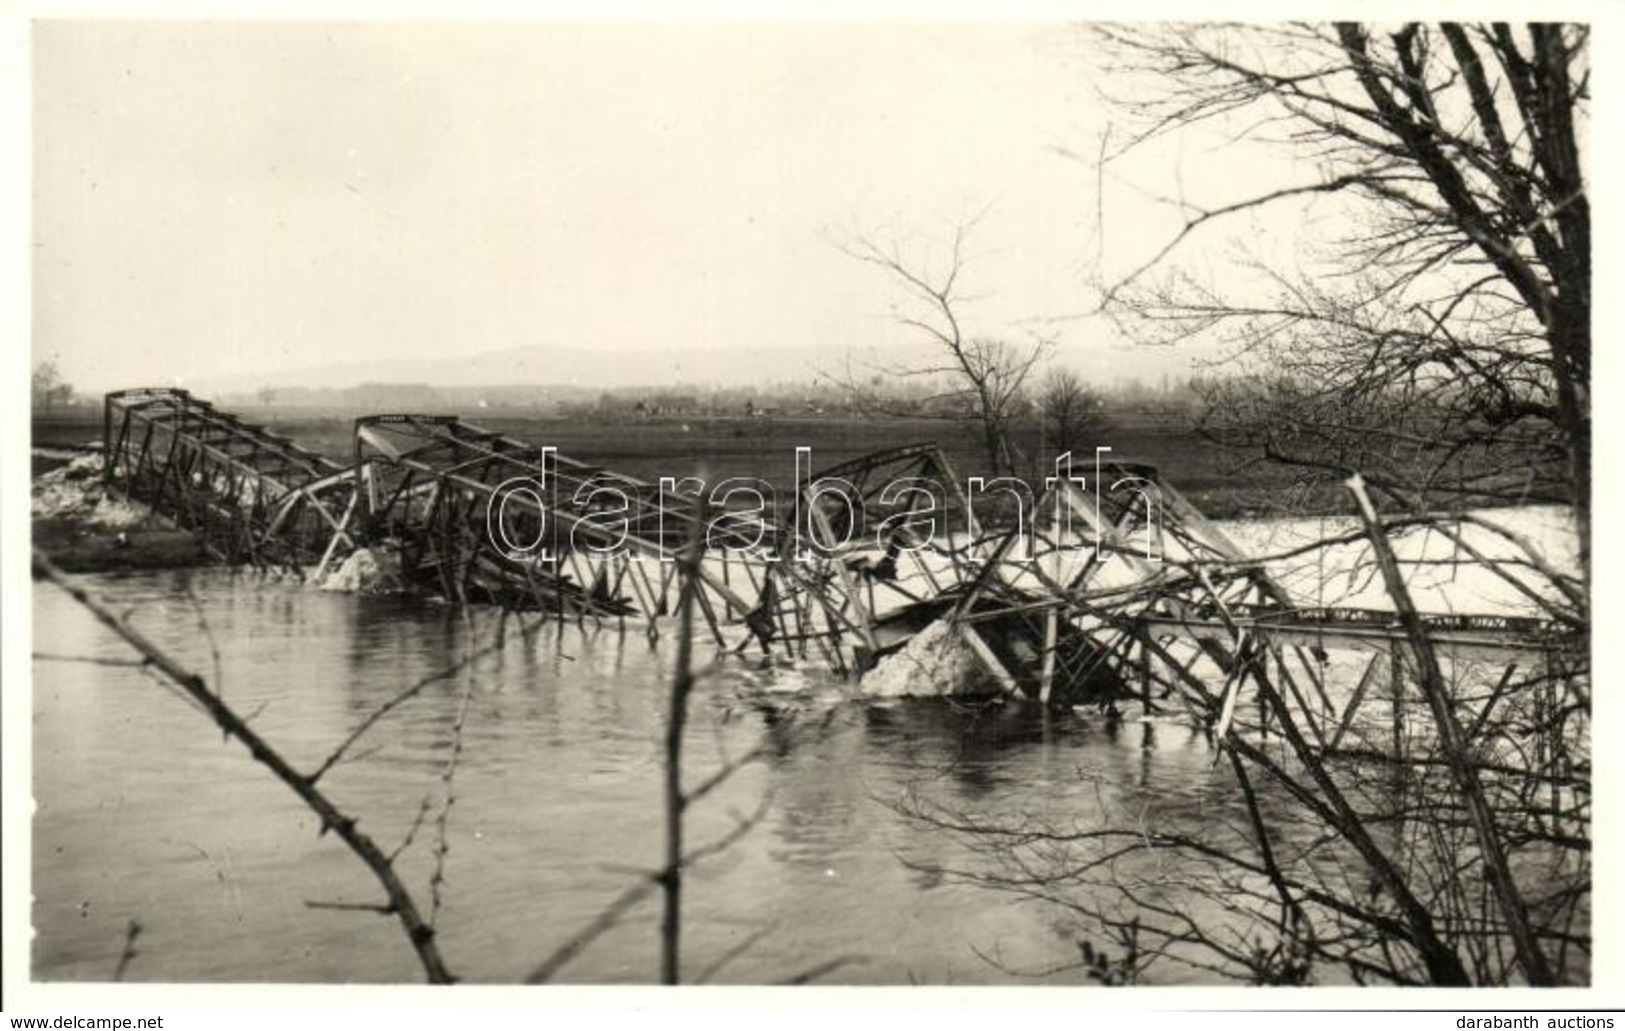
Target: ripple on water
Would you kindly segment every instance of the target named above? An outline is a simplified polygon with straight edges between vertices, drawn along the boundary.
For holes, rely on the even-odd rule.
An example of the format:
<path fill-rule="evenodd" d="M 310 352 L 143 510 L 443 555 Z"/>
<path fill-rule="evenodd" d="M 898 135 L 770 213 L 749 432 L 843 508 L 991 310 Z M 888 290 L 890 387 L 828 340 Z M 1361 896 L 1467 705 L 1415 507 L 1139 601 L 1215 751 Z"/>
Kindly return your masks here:
<path fill-rule="evenodd" d="M 998 953 L 1010 967 L 1047 968 L 1074 956 L 1069 929 L 1052 914 L 921 869 L 969 862 L 964 846 L 901 815 L 909 800 L 979 817 L 1089 826 L 1103 811 L 1154 805 L 1165 829 L 1245 816 L 1204 735 L 1172 718 L 1134 721 L 949 701 L 852 701 L 846 686 L 813 668 L 732 661 L 702 677 L 684 750 L 690 784 L 762 743 L 764 756 L 690 811 L 690 841 L 710 841 L 769 798 L 761 823 L 723 857 L 692 871 L 684 936 L 691 969 L 703 969 L 748 934 L 762 937 L 718 975 L 722 981 L 776 981 L 824 959 L 862 954 L 835 976 L 845 982 L 1009 981 L 975 952 Z M 34 665 L 34 976 L 44 979 L 106 979 L 116 964 L 129 919 L 145 928 L 131 979 L 198 981 L 412 981 L 419 969 L 389 921 L 306 906 L 306 901 L 374 901 L 378 890 L 332 836 L 319 837 L 308 812 L 193 710 L 133 669 L 38 660 Z M 415 834 L 401 867 L 425 898 L 434 840 L 459 708 L 467 702 L 447 832 L 448 862 L 440 940 L 457 974 L 474 981 L 519 980 L 661 857 L 661 737 L 673 649 L 630 635 L 553 625 L 522 635 L 510 620 L 504 644 L 472 664 L 431 682 L 374 727 L 324 782 L 386 849 Z M 407 685 L 458 666 L 470 650 L 494 643 L 497 619 L 396 598 L 337 595 L 220 571 L 94 577 L 94 587 L 181 661 L 208 673 L 215 663 L 187 589 L 213 631 L 227 698 L 302 768 L 314 768 L 368 715 Z M 567 981 L 652 981 L 656 976 L 655 907 L 647 903 L 565 969 Z M 54 587 L 34 587 L 38 650 L 104 658 L 124 657 L 123 649 Z M 1333 688 L 1353 675 L 1329 670 Z"/>

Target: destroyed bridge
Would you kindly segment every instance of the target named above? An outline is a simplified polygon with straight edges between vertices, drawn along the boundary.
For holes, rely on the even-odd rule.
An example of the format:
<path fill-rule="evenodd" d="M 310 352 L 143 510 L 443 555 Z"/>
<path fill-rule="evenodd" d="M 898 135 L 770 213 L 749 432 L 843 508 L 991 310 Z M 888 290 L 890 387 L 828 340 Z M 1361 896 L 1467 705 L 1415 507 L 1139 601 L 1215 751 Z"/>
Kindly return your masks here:
<path fill-rule="evenodd" d="M 1150 466 L 1112 461 L 1099 469 L 1112 490 L 1085 491 L 1070 479 L 1050 481 L 1020 525 L 983 527 L 942 451 L 930 444 L 882 451 L 801 476 L 788 512 L 723 507 L 446 416 L 376 415 L 355 420 L 352 461 L 345 466 L 177 389 L 133 389 L 105 396 L 103 456 L 107 484 L 190 530 L 223 562 L 297 570 L 308 579 L 322 578 L 362 548 L 392 552 L 405 584 L 453 599 L 544 611 L 570 620 L 632 622 L 656 634 L 659 618 L 675 610 L 685 547 L 702 538 L 707 548 L 694 569 L 696 619 L 723 650 L 818 661 L 856 677 L 939 620 L 974 653 L 989 689 L 1054 705 L 1138 696 L 1148 711 L 1182 707 L 1210 722 L 1221 709 L 1229 719 L 1244 684 L 1259 697 L 1259 712 L 1286 707 L 1321 747 L 1335 748 L 1377 682 L 1399 689 L 1401 667 L 1416 660 L 1394 611 L 1302 606 Z M 1422 617 L 1435 653 L 1454 664 L 1480 664 L 1507 691 L 1519 668 L 1543 676 L 1584 647 L 1572 630 L 1542 619 L 1451 614 Z M 1367 653 L 1353 690 L 1327 690 L 1327 654 Z M 944 498 L 956 532 L 927 534 L 912 507 L 933 496 Z M 506 545 L 544 533 L 550 546 L 536 552 Z M 504 486 L 545 483 L 549 498 Z M 609 520 L 599 498 L 624 499 Z M 490 532 L 493 509 L 513 534 Z M 905 500 L 887 485 L 915 483 Z"/>

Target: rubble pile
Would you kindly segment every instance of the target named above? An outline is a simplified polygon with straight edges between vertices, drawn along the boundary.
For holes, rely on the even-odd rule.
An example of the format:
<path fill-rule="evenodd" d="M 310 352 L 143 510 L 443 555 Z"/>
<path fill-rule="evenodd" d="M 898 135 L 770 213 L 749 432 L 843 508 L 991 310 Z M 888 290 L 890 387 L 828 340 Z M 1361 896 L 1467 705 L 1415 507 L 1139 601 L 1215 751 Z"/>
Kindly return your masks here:
<path fill-rule="evenodd" d="M 76 455 L 64 465 L 34 478 L 31 499 L 31 514 L 36 519 L 70 519 L 81 524 L 107 530 L 125 530 L 146 522 L 152 516 L 147 506 L 120 498 L 105 490 L 102 478 L 102 458 L 98 453 Z"/>
<path fill-rule="evenodd" d="M 321 589 L 329 591 L 365 594 L 395 593 L 404 589 L 400 568 L 399 554 L 393 549 L 382 547 L 356 549 L 321 581 Z"/>
<path fill-rule="evenodd" d="M 860 691 L 869 698 L 940 697 L 986 692 L 986 677 L 974 653 L 944 621 L 938 620 L 929 624 L 913 636 L 903 648 L 882 658 L 860 681 Z"/>

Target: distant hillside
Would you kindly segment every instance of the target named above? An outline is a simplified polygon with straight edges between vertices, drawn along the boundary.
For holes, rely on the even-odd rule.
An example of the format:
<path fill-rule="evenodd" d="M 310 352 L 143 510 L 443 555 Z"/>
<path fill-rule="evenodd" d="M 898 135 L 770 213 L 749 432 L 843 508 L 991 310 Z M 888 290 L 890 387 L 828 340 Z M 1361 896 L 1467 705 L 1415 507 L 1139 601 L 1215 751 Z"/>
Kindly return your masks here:
<path fill-rule="evenodd" d="M 686 351 L 628 350 L 611 351 L 540 345 L 423 360 L 349 361 L 282 371 L 233 373 L 186 384 L 202 396 L 251 402 L 267 392 L 280 404 L 356 406 L 377 410 L 395 408 L 425 411 L 446 406 L 464 408 L 484 402 L 491 406 L 554 407 L 611 392 L 675 390 L 699 395 L 745 389 L 764 395 L 810 395 L 832 385 L 825 376 L 892 392 L 934 388 L 922 379 L 896 377 L 883 369 L 943 367 L 943 356 L 928 345 L 917 343 L 890 349 L 881 358 L 872 352 L 851 355 L 841 347 L 761 348 L 721 348 Z M 1155 355 L 1159 371 L 1145 380 L 1126 373 L 1124 355 L 1132 351 L 1143 360 L 1147 352 L 1124 347 L 1100 350 L 1060 349 L 1053 360 L 1078 372 L 1087 382 L 1130 395 L 1167 390 L 1190 376 L 1189 360 L 1168 348 Z"/>
<path fill-rule="evenodd" d="M 458 412 L 489 407 L 510 407 L 555 410 L 561 405 L 584 403 L 599 396 L 599 391 L 576 387 L 519 385 L 437 386 L 427 383 L 367 383 L 341 387 L 268 386 L 250 391 L 201 391 L 206 396 L 228 406 L 240 407 L 269 404 L 281 407 L 329 408 L 373 412 Z"/>
<path fill-rule="evenodd" d="M 723 387 L 813 381 L 820 370 L 838 371 L 843 360 L 832 350 L 816 348 L 778 349 L 721 349 L 690 351 L 600 351 L 554 346 L 533 346 L 428 360 L 402 360 L 378 362 L 346 362 L 281 372 L 232 374 L 195 383 L 198 392 L 217 395 L 251 393 L 265 387 L 280 389 L 343 389 L 368 384 L 427 384 L 437 388 L 476 387 L 496 384 L 596 389 L 677 384 Z"/>

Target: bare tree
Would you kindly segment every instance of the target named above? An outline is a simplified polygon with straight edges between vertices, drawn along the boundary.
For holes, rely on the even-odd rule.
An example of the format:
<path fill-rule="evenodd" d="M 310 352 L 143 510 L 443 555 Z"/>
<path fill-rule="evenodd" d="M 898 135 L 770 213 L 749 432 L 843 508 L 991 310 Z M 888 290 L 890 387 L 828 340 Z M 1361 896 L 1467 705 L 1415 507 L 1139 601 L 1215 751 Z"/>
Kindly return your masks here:
<path fill-rule="evenodd" d="M 48 359 L 36 364 L 32 372 L 31 381 L 31 401 L 33 408 L 47 410 L 66 404 L 72 399 L 73 391 L 71 385 L 64 381 L 55 361 Z"/>
<path fill-rule="evenodd" d="M 1297 389 L 1269 411 L 1270 394 L 1257 388 L 1225 399 L 1253 410 L 1229 409 L 1219 421 L 1235 440 L 1273 458 L 1354 471 L 1347 448 L 1404 453 L 1433 459 L 1419 481 L 1367 476 L 1374 489 L 1437 490 L 1453 481 L 1470 496 L 1517 496 L 1518 477 L 1488 478 L 1485 468 L 1512 460 L 1535 490 L 1559 491 L 1574 509 L 1586 568 L 1590 518 L 1590 219 L 1582 161 L 1590 76 L 1585 25 L 1406 24 L 1387 31 L 1342 24 L 1097 28 L 1111 60 L 1110 82 L 1124 86 L 1115 102 L 1137 125 L 1127 142 L 1105 153 L 1107 165 L 1152 140 L 1201 126 L 1218 126 L 1242 141 L 1282 146 L 1299 158 L 1300 181 L 1201 205 L 1177 200 L 1182 224 L 1145 262 L 1103 284 L 1103 308 L 1139 339 L 1166 342 L 1200 335 L 1226 339 L 1264 371 L 1289 375 Z M 1323 266 L 1282 270 L 1263 262 L 1248 271 L 1251 288 L 1221 290 L 1178 267 L 1179 247 L 1231 215 L 1311 201 L 1332 206 L 1349 230 L 1332 239 Z M 1298 433 L 1326 412 L 1340 417 L 1310 433 Z M 1270 421 L 1287 423 L 1285 432 L 1267 432 Z"/>
<path fill-rule="evenodd" d="M 935 268 L 929 261 L 905 255 L 901 241 L 859 234 L 837 243 L 843 252 L 883 271 L 901 288 L 908 304 L 897 311 L 896 322 L 921 334 L 930 344 L 937 359 L 914 363 L 885 363 L 857 375 L 849 368 L 842 384 L 868 410 L 884 414 L 934 415 L 973 426 L 995 476 L 1012 473 L 1023 467 L 1026 460 L 1014 438 L 1014 427 L 1023 412 L 1025 387 L 1034 367 L 1053 349 L 1053 341 L 1038 337 L 1023 345 L 967 331 L 962 308 L 975 299 L 964 292 L 962 278 L 969 260 L 965 248 L 974 221 L 957 225 L 947 248 L 948 257 Z M 925 382 L 933 388 L 900 404 L 895 385 Z"/>
<path fill-rule="evenodd" d="M 1570 25 L 1403 25 L 1382 33 L 1358 24 L 1099 26 L 1115 102 L 1136 128 L 1103 146 L 1102 169 L 1177 133 L 1209 131 L 1236 146 L 1277 145 L 1296 157 L 1294 182 L 1256 187 L 1239 176 L 1227 196 L 1171 200 L 1179 225 L 1130 268 L 1101 278 L 1101 309 L 1139 342 L 1219 341 L 1243 373 L 1209 389 L 1208 431 L 1259 459 L 1313 467 L 1333 482 L 1353 473 L 1370 552 L 1360 576 L 1379 573 L 1410 641 L 1393 652 L 1384 717 L 1360 719 L 1374 663 L 1347 699 L 1310 701 L 1325 687 L 1311 659 L 1288 675 L 1287 648 L 1267 644 L 1221 656 L 1233 680 L 1180 673 L 1179 692 L 1233 775 L 1234 804 L 1207 812 L 1191 832 L 1166 826 L 1150 793 L 1097 814 L 995 821 L 914 801 L 904 811 L 965 839 L 985 862 L 961 865 L 952 875 L 1065 907 L 1124 956 L 1105 963 L 1094 946 L 1077 967 L 1089 976 L 1133 977 L 1158 962 L 1264 983 L 1302 982 L 1334 969 L 1361 982 L 1454 984 L 1573 983 L 1590 977 L 1590 695 L 1588 661 L 1590 229 L 1582 156 L 1588 97 L 1587 29 Z M 1553 626 L 1557 650 L 1494 676 L 1441 670 L 1416 622 L 1389 537 L 1366 485 L 1423 533 L 1444 535 L 1456 552 L 1420 565 L 1478 569 L 1510 585 Z M 1311 206 L 1336 233 L 1291 263 L 1249 254 L 1220 285 L 1183 260 L 1187 248 L 1231 218 L 1283 207 L 1304 215 Z M 1460 509 L 1523 499 L 1567 501 L 1579 530 L 1579 576 L 1561 568 L 1537 545 Z M 1260 714 L 1244 729 L 1227 685 L 1251 675 Z"/>
<path fill-rule="evenodd" d="M 1105 396 L 1098 390 L 1088 385 L 1072 370 L 1060 365 L 1049 369 L 1039 386 L 1037 394 L 1037 409 L 1042 422 L 1043 437 L 1054 452 L 1068 451 L 1095 443 L 1107 424 Z"/>

